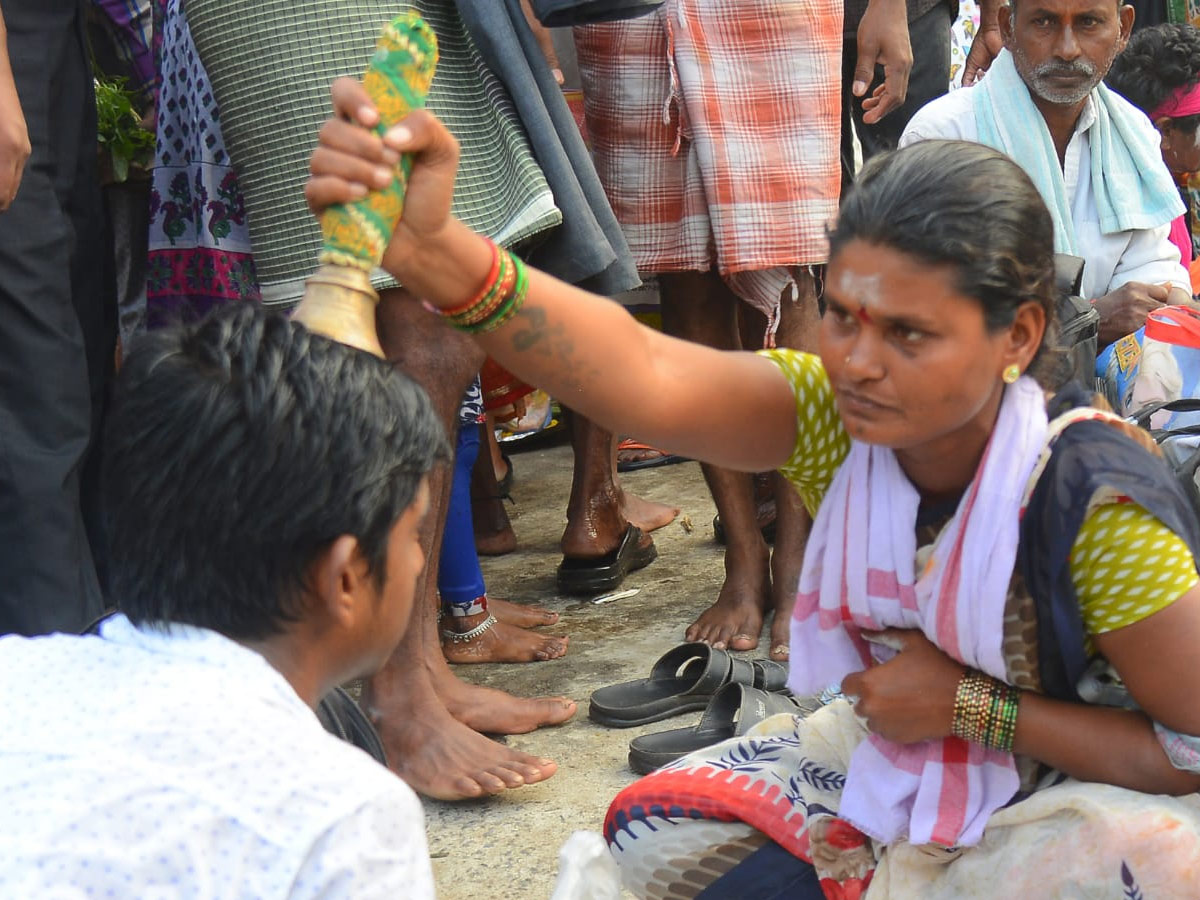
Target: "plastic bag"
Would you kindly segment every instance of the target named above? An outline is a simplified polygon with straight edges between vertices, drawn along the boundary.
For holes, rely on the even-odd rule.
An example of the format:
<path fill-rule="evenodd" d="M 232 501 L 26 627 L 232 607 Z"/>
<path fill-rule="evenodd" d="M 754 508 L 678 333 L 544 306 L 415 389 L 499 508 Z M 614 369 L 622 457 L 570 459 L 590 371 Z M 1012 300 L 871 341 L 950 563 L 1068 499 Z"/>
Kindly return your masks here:
<path fill-rule="evenodd" d="M 621 891 L 619 870 L 602 835 L 596 832 L 582 831 L 573 832 L 564 843 L 559 854 L 559 874 L 551 900 L 620 900 Z"/>

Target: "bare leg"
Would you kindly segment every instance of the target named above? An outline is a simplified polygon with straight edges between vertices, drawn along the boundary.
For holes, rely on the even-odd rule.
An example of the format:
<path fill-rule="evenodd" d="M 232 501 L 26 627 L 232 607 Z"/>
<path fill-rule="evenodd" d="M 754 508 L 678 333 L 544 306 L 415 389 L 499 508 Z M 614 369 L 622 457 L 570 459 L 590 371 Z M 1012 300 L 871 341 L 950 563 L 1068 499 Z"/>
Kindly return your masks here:
<path fill-rule="evenodd" d="M 751 475 L 704 464 L 702 469 L 727 535 L 725 562 L 726 577 L 716 601 L 686 630 L 687 639 L 707 642 L 720 649 L 748 650 L 757 647 L 770 592 L 769 551 L 757 526 Z M 741 302 L 715 273 L 686 272 L 660 275 L 663 325 L 666 333 L 720 349 L 739 349 L 738 308 Z"/>
<path fill-rule="evenodd" d="M 811 520 L 797 493 L 783 477 L 775 473 L 772 477 L 774 481 L 777 516 L 777 528 L 772 559 L 772 604 L 774 615 L 770 635 L 770 658 L 782 661 L 788 660 L 789 629 L 806 542 L 811 525 Z M 798 281 L 800 289 L 797 301 L 785 299 L 782 306 L 780 326 L 776 336 L 777 345 L 816 352 L 819 323 L 815 280 L 803 269 Z"/>
<path fill-rule="evenodd" d="M 392 768 L 415 789 L 433 798 L 454 799 L 477 796 L 543 780 L 556 772 L 555 762 L 514 751 L 486 738 L 454 718 L 442 696 L 448 691 L 460 697 L 479 696 L 495 710 L 491 731 L 527 731 L 568 718 L 574 711 L 574 702 L 560 699 L 523 700 L 495 691 L 474 688 L 458 681 L 449 670 L 438 647 L 436 628 L 436 570 L 445 507 L 450 485 L 449 473 L 443 467 L 431 474 L 431 498 L 435 500 L 423 529 L 422 542 L 428 563 L 418 582 L 413 618 L 406 636 L 385 666 L 365 684 L 364 703 L 381 735 Z M 444 423 L 452 427 L 461 395 L 481 360 L 475 345 L 452 331 L 399 291 L 388 291 L 381 301 L 378 320 L 381 341 L 392 362 L 420 382 L 427 389 Z"/>
<path fill-rule="evenodd" d="M 505 507 L 496 475 L 495 461 L 502 462 L 491 424 L 489 419 L 480 426 L 482 430 L 481 450 L 472 469 L 471 492 L 472 514 L 477 553 L 484 556 L 498 556 L 513 552 L 517 546 L 517 540 Z M 490 449 L 482 453 L 484 444 Z"/>
<path fill-rule="evenodd" d="M 629 524 L 624 512 L 624 494 L 615 480 L 614 457 L 614 437 L 611 433 L 572 410 L 569 424 L 574 458 L 573 477 L 567 512 L 568 522 L 559 545 L 567 558 L 590 559 L 603 556 L 616 549 Z M 642 542 L 648 544 L 652 541 L 646 533 Z"/>

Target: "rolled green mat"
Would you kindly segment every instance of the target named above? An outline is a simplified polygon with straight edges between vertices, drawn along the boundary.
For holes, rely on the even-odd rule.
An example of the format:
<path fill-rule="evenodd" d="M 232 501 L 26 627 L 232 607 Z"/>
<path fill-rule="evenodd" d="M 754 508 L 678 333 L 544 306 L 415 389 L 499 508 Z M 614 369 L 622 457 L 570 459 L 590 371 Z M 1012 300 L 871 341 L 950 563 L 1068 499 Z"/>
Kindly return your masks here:
<path fill-rule="evenodd" d="M 381 116 L 375 130 L 380 136 L 415 109 L 422 108 L 435 72 L 438 57 L 436 36 L 417 12 L 410 10 L 384 27 L 364 77 L 364 85 Z M 388 187 L 371 191 L 360 201 L 328 208 L 321 217 L 323 245 L 319 260 L 322 265 L 342 265 L 369 271 L 379 264 L 401 214 L 412 162 L 410 154 L 404 154 Z"/>

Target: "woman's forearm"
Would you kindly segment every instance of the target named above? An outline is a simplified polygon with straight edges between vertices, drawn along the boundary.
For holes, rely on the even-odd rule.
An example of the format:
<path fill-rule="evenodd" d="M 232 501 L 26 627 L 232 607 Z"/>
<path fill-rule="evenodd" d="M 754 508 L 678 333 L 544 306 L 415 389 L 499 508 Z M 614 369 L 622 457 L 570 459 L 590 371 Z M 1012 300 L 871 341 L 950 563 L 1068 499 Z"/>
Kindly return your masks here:
<path fill-rule="evenodd" d="M 1014 752 L 1034 758 L 1079 780 L 1110 784 L 1148 793 L 1180 795 L 1200 790 L 1200 776 L 1174 768 L 1156 737 L 1150 719 L 1140 712 L 1064 702 L 1027 692 L 1022 695 L 1015 733 Z"/>
<path fill-rule="evenodd" d="M 795 442 L 796 416 L 794 394 L 775 365 L 751 354 L 726 353 L 671 338 L 641 325 L 618 304 L 569 285 L 530 268 L 527 299 L 514 317 L 496 330 L 478 336 L 479 343 L 493 357 L 527 382 L 542 387 L 567 405 L 612 430 L 632 434 L 676 452 L 705 459 L 727 467 L 751 471 L 775 469 L 787 459 Z M 477 293 L 490 272 L 492 257 L 487 243 L 454 219 L 432 240 L 423 241 L 424 251 L 408 259 L 384 261 L 407 287 L 442 309 L 458 306 Z"/>

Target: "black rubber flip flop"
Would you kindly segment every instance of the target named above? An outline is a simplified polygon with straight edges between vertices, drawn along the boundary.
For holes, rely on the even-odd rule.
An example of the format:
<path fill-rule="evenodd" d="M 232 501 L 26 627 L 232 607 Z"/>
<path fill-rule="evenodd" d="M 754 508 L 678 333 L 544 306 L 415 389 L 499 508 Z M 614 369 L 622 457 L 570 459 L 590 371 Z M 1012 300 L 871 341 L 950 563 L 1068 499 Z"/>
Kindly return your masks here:
<path fill-rule="evenodd" d="M 674 454 L 670 454 L 650 445 L 627 439 L 618 444 L 617 449 L 618 453 L 623 449 L 656 451 L 662 455 L 641 460 L 617 461 L 617 471 L 622 473 L 676 464 L 691 461 L 689 458 Z"/>
<path fill-rule="evenodd" d="M 814 697 L 801 700 L 784 693 L 774 693 L 736 683 L 724 685 L 713 697 L 697 726 L 669 730 L 635 738 L 630 744 L 628 761 L 631 769 L 641 775 L 645 775 L 688 754 L 730 738 L 743 735 L 755 725 L 771 716 L 783 713 L 806 716 L 821 706 Z"/>
<path fill-rule="evenodd" d="M 641 546 L 643 532 L 634 525 L 628 525 L 617 548 L 603 557 L 583 559 L 564 557 L 556 572 L 557 589 L 560 593 L 572 595 L 600 594 L 615 590 L 630 572 L 643 568 L 657 558 L 657 549 L 652 542 L 646 547 Z"/>
<path fill-rule="evenodd" d="M 770 660 L 751 660 L 741 659 L 703 643 L 691 642 L 674 647 L 653 664 L 649 677 L 598 689 L 590 696 L 589 717 L 595 722 L 610 727 L 629 727 L 647 724 L 687 712 L 705 708 L 714 694 L 723 686 L 732 683 L 758 687 L 770 691 L 783 690 L 786 684 L 787 665 Z"/>

